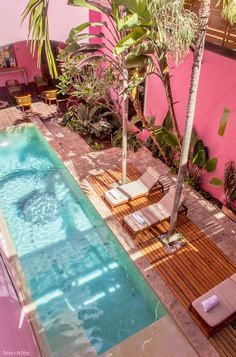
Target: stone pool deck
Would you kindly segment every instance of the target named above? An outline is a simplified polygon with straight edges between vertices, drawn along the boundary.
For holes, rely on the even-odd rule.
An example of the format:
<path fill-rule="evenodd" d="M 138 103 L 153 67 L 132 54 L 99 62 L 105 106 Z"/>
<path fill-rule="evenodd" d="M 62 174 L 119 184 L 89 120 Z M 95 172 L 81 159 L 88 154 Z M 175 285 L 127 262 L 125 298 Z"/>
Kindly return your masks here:
<path fill-rule="evenodd" d="M 99 152 L 92 152 L 90 148 L 85 141 L 76 134 L 71 132 L 69 129 L 61 127 L 57 121 L 58 114 L 54 106 L 50 107 L 42 103 L 35 103 L 33 106 L 33 112 L 24 115 L 15 108 L 9 108 L 0 110 L 0 128 L 6 127 L 26 121 L 35 121 L 41 128 L 48 140 L 60 155 L 67 166 L 74 174 L 89 197 L 104 219 L 111 228 L 130 255 L 133 260 L 140 254 L 134 243 L 122 228 L 114 220 L 110 211 L 93 191 L 86 180 L 87 176 L 99 173 L 107 169 L 121 166 L 121 150 L 117 148 L 113 148 Z M 190 188 L 186 188 L 187 195 L 186 204 L 188 207 L 188 217 L 200 228 L 208 235 L 209 239 L 213 242 L 234 262 L 236 262 L 236 225 L 214 206 L 210 204 L 195 191 Z M 165 283 L 156 272 L 152 270 L 145 259 L 142 256 L 139 260 L 140 268 L 146 278 L 156 291 L 169 312 L 178 324 L 196 351 L 201 356 L 219 356 L 219 354 L 199 329 L 176 299 Z M 166 179 L 165 185 L 168 186 L 173 182 L 171 177 L 168 174 L 168 168 L 159 160 L 154 159 L 149 151 L 144 147 L 136 153 L 129 152 L 128 157 L 128 163 L 132 163 L 143 173 L 148 165 L 155 166 Z"/>

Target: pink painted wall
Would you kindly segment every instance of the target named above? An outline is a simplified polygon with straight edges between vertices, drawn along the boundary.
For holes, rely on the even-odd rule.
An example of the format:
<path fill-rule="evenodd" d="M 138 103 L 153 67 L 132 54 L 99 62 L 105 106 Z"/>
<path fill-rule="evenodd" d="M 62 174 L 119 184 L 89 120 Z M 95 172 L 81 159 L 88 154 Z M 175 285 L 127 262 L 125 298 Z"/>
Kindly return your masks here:
<path fill-rule="evenodd" d="M 39 68 L 37 68 L 36 62 L 36 58 L 32 58 L 28 46 L 26 46 L 26 40 L 28 36 L 28 25 L 27 20 L 21 25 L 22 13 L 28 2 L 28 0 L 8 0 L 6 1 L 1 1 L 0 22 L 0 46 L 6 45 L 14 42 L 14 45 L 18 67 L 26 67 L 29 82 L 34 81 L 33 77 L 41 72 Z M 65 42 L 72 27 L 75 27 L 84 22 L 89 21 L 89 11 L 90 10 L 67 5 L 67 0 L 50 0 L 48 16 L 49 14 L 49 31 L 50 39 L 59 42 Z M 5 85 L 5 80 L 12 78 L 16 79 L 21 83 L 23 83 L 22 74 L 0 75 L 0 77 L 0 87 Z"/>
<path fill-rule="evenodd" d="M 18 67 L 25 67 L 26 69 L 28 79 L 29 83 L 34 81 L 34 76 L 41 73 L 41 70 L 37 67 L 37 63 L 36 56 L 34 58 L 30 53 L 30 49 L 28 45 L 27 47 L 26 41 L 22 41 L 22 42 L 15 43 L 14 46 L 16 56 L 17 64 Z M 20 83 L 24 83 L 23 77 L 21 73 L 13 73 L 11 74 L 1 74 L 0 79 L 0 87 L 5 85 L 6 80 L 11 79 L 15 79 L 19 81 Z"/>
<path fill-rule="evenodd" d="M 236 160 L 235 154 L 236 148 L 236 61 L 215 53 L 209 51 L 205 51 L 203 60 L 198 93 L 196 111 L 194 121 L 194 126 L 199 136 L 209 148 L 210 157 L 218 157 L 218 163 L 216 171 L 212 174 L 205 177 L 203 187 L 215 197 L 222 201 L 224 200 L 224 195 L 223 188 L 217 188 L 207 183 L 211 177 L 216 176 L 223 179 L 223 175 L 225 162 L 229 159 Z M 192 54 L 190 54 L 182 64 L 178 67 L 173 68 L 171 82 L 173 90 L 174 100 L 176 102 L 175 107 L 178 122 L 181 132 L 183 130 L 186 113 L 192 61 Z M 147 80 L 146 101 L 145 106 L 147 115 L 156 115 L 157 119 L 156 123 L 161 123 L 167 111 L 167 104 L 165 98 L 162 84 L 156 77 L 152 76 Z M 225 106 L 231 110 L 230 115 L 224 136 L 223 138 L 217 134 L 221 117 Z"/>
<path fill-rule="evenodd" d="M 29 322 L 17 298 L 14 290 L 10 280 L 7 274 L 1 258 L 0 259 L 0 314 L 1 318 L 0 341 L 0 356 L 15 355 L 23 355 L 31 357 L 40 357 L 39 351 L 36 342 Z"/>

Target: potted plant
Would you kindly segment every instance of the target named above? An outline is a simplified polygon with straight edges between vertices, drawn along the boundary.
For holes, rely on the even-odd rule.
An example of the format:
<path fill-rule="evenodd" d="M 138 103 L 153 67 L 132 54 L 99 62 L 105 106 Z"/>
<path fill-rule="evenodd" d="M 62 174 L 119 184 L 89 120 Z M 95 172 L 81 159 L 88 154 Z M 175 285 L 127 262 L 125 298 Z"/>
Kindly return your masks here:
<path fill-rule="evenodd" d="M 236 166 L 234 161 L 230 160 L 226 162 L 224 173 L 224 184 L 225 198 L 226 204 L 222 206 L 222 211 L 230 218 L 235 222 L 236 222 Z"/>

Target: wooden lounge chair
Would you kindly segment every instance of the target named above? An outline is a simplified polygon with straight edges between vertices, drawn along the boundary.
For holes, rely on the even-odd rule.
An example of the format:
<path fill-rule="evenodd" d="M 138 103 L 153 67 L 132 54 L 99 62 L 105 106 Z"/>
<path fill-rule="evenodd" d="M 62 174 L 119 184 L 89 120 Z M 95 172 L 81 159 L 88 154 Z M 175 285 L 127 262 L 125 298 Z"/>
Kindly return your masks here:
<path fill-rule="evenodd" d="M 211 336 L 220 329 L 231 322 L 236 319 L 236 272 L 233 275 L 226 279 L 210 290 L 192 302 L 189 309 L 194 313 L 203 324 L 207 331 L 207 335 Z M 211 297 L 215 294 L 220 302 L 214 306 L 207 312 L 203 309 L 202 302 Z"/>
<path fill-rule="evenodd" d="M 137 180 L 117 187 L 108 191 L 104 195 L 104 199 L 108 202 L 112 209 L 116 207 L 129 202 L 133 200 L 141 197 L 146 196 L 155 188 L 156 188 L 158 184 L 162 191 L 164 187 L 160 182 L 160 175 L 153 167 L 148 167 L 147 171 Z"/>
<path fill-rule="evenodd" d="M 173 204 L 174 200 L 175 190 L 175 186 L 172 186 L 166 195 L 157 203 L 150 205 L 130 214 L 126 215 L 124 218 L 123 223 L 133 235 L 135 235 L 161 222 L 170 218 L 172 211 Z M 183 204 L 184 198 L 184 194 L 182 194 L 180 202 L 180 208 L 187 214 L 187 208 Z"/>

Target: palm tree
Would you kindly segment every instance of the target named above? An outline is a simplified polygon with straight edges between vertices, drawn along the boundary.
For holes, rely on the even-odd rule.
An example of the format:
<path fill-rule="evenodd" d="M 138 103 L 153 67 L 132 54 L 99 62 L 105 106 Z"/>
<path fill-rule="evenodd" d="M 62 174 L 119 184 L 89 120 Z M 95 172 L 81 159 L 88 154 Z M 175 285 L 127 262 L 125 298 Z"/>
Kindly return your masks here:
<path fill-rule="evenodd" d="M 194 118 L 196 103 L 198 86 L 202 61 L 204 50 L 206 32 L 210 13 L 210 8 L 211 0 L 203 0 L 200 7 L 199 12 L 199 21 L 198 34 L 194 50 L 194 56 L 189 93 L 186 121 L 185 122 L 184 134 L 181 153 L 180 162 L 176 186 L 176 190 L 172 212 L 170 224 L 169 236 L 173 235 L 175 231 L 177 222 L 178 210 L 181 196 L 183 188 L 184 179 L 186 171 L 188 160 Z"/>
<path fill-rule="evenodd" d="M 171 218 L 170 223 L 170 227 L 168 235 L 169 237 L 173 235 L 176 229 L 179 204 L 183 188 L 184 178 L 187 166 L 188 159 L 194 118 L 196 103 L 198 86 L 204 49 L 206 32 L 210 13 L 211 0 L 202 0 L 199 12 L 199 25 L 198 34 L 194 50 L 194 59 L 192 69 L 187 114 L 185 123 L 184 134 L 181 153 L 179 170 L 177 178 L 176 189 Z M 223 7 L 222 16 L 229 21 L 231 25 L 236 22 L 236 4 L 235 0 L 223 0 Z"/>

